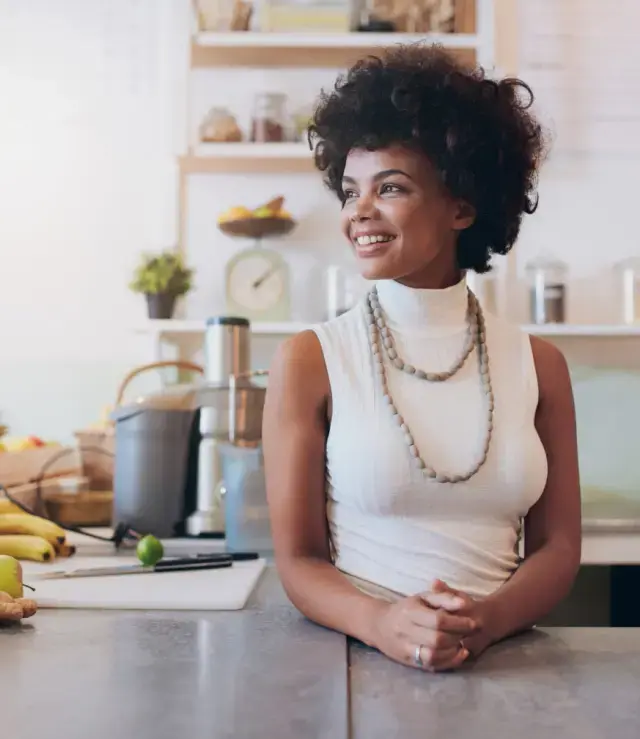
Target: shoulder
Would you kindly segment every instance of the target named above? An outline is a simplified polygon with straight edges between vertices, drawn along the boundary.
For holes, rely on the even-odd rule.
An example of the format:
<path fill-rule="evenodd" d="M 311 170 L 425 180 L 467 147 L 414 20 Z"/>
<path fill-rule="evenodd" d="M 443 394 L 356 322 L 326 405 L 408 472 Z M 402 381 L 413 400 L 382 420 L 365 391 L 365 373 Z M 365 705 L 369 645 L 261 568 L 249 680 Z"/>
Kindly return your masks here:
<path fill-rule="evenodd" d="M 567 362 L 562 352 L 553 343 L 532 335 L 528 335 L 537 376 L 540 395 L 540 402 L 543 403 L 559 399 L 566 401 L 572 398 L 571 378 Z"/>
<path fill-rule="evenodd" d="M 280 343 L 274 354 L 269 373 L 271 379 L 281 379 L 288 382 L 295 381 L 299 382 L 305 380 L 313 382 L 322 378 L 326 371 L 322 347 L 316 332 L 312 330 L 304 330 Z"/>

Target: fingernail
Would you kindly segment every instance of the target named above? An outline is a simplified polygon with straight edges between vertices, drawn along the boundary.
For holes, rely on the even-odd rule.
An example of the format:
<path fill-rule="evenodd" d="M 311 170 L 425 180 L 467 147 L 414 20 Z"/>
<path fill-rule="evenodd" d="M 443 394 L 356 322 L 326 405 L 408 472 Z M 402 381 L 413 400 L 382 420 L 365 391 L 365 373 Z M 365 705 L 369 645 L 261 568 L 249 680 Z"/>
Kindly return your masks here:
<path fill-rule="evenodd" d="M 469 656 L 470 653 L 469 652 L 466 648 L 463 652 L 464 659 L 466 660 Z"/>

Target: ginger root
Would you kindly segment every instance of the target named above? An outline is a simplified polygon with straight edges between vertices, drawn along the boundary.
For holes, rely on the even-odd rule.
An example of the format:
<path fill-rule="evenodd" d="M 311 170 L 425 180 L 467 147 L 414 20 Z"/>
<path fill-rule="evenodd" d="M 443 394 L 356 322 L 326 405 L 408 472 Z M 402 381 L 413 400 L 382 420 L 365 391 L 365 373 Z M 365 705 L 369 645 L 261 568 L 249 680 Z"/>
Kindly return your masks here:
<path fill-rule="evenodd" d="M 15 599 L 4 592 L 0 592 L 0 625 L 9 622 L 14 622 L 19 621 L 24 618 L 28 618 L 34 615 L 37 610 L 37 605 L 35 601 L 22 598 Z"/>

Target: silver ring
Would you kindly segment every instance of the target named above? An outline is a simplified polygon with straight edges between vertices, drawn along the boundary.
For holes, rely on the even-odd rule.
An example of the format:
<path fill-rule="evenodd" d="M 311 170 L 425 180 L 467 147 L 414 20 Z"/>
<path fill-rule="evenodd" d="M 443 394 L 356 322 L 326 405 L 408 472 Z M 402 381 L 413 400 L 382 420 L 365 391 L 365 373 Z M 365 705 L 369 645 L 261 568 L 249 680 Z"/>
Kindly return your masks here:
<path fill-rule="evenodd" d="M 417 645 L 415 649 L 414 656 L 414 664 L 418 667 L 423 668 L 424 664 L 421 656 L 421 652 L 424 645 Z"/>

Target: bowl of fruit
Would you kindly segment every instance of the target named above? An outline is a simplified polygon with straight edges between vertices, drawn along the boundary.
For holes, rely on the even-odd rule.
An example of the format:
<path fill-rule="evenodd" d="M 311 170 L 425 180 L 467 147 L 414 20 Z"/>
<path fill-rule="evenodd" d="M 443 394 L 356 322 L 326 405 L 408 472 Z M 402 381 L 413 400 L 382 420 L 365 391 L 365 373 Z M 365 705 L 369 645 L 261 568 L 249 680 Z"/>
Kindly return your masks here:
<path fill-rule="evenodd" d="M 291 232 L 297 225 L 291 214 L 284 209 L 284 197 L 280 196 L 253 210 L 242 206 L 235 206 L 222 213 L 218 219 L 218 228 L 227 235 L 235 237 L 254 239 L 272 238 L 282 236 Z"/>

